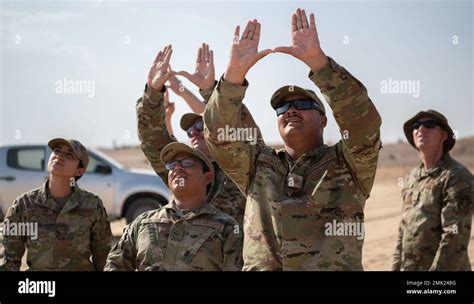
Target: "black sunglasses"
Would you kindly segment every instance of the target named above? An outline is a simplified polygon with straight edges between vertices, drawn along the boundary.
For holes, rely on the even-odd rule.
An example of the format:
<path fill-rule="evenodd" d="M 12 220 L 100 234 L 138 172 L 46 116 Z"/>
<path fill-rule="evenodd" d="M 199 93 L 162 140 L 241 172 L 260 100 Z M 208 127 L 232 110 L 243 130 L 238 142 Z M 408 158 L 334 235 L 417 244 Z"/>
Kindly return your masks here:
<path fill-rule="evenodd" d="M 417 129 L 423 126 L 428 129 L 434 128 L 439 125 L 438 124 L 435 120 L 427 120 L 423 121 L 417 121 L 413 123 L 412 127 L 413 129 Z"/>
<path fill-rule="evenodd" d="M 199 132 L 202 132 L 204 129 L 204 123 L 202 119 L 199 119 L 195 121 L 195 122 L 192 126 L 187 129 L 187 134 L 189 138 L 192 138 L 192 133 L 193 129 Z"/>
<path fill-rule="evenodd" d="M 298 110 L 303 110 L 316 109 L 322 113 L 323 114 L 320 107 L 318 103 L 312 100 L 293 100 L 291 101 L 285 101 L 277 105 L 275 109 L 277 116 L 278 116 L 285 113 L 289 110 L 292 105 Z"/>
<path fill-rule="evenodd" d="M 185 159 L 178 160 L 174 160 L 165 164 L 166 169 L 168 170 L 172 170 L 176 167 L 178 163 L 181 164 L 182 167 L 188 168 L 193 166 L 197 161 L 195 158 L 183 158 Z"/>

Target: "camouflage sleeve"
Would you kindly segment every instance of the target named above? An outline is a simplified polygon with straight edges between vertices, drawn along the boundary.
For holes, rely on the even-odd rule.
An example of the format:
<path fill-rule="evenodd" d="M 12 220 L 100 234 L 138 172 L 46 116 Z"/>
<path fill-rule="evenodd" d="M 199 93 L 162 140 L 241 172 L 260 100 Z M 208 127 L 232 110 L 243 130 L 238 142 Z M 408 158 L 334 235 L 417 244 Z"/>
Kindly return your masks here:
<path fill-rule="evenodd" d="M 224 246 L 223 253 L 224 251 L 223 271 L 241 271 L 243 266 L 242 249 L 243 251 L 243 235 L 240 227 L 236 221 L 235 224 L 229 227 L 230 228 Z"/>
<path fill-rule="evenodd" d="M 390 270 L 393 271 L 400 271 L 401 267 L 401 257 L 402 247 L 403 233 L 402 222 L 400 222 L 398 230 L 398 237 L 396 243 L 395 249 L 391 259 L 391 265 Z"/>
<path fill-rule="evenodd" d="M 92 260 L 97 271 L 102 271 L 105 265 L 107 257 L 109 253 L 111 246 L 112 234 L 111 230 L 110 225 L 106 211 L 101 201 L 99 199 L 100 203 L 96 215 L 96 220 L 92 228 L 91 239 Z"/>
<path fill-rule="evenodd" d="M 248 141 L 236 141 L 226 140 L 225 131 L 238 128 L 245 128 L 241 118 L 242 101 L 249 83 L 245 80 L 244 85 L 238 85 L 225 81 L 222 76 L 205 109 L 204 118 L 205 125 L 204 134 L 210 151 L 213 157 L 224 171 L 233 181 L 245 196 L 247 192 L 256 157 L 258 145 L 253 145 Z"/>
<path fill-rule="evenodd" d="M 137 251 L 136 242 L 138 230 L 142 216 L 138 216 L 135 220 L 124 228 L 123 233 L 119 241 L 114 246 L 111 250 L 107 258 L 107 262 L 104 268 L 104 271 L 136 271 L 136 262 Z"/>
<path fill-rule="evenodd" d="M 442 234 L 438 249 L 429 271 L 452 271 L 459 270 L 465 254 L 466 254 L 470 238 L 472 217 L 473 201 L 473 184 L 472 177 L 467 181 L 454 176 L 448 180 L 446 188 L 443 207 L 441 213 Z"/>
<path fill-rule="evenodd" d="M 26 237 L 22 236 L 2 235 L 2 238 L 0 250 L 0 270 L 5 271 L 19 271 L 21 266 L 21 260 L 25 251 L 25 247 Z M 7 225 L 11 223 L 17 223 L 24 222 L 23 218 L 23 214 L 24 210 L 18 200 L 15 200 L 12 206 L 8 210 L 3 223 L 3 229 Z"/>
<path fill-rule="evenodd" d="M 243 125 L 250 128 L 257 130 L 257 138 L 259 145 L 264 145 L 265 143 L 263 139 L 263 137 L 260 130 L 258 126 L 254 120 L 253 117 L 248 109 L 245 104 L 242 104 L 241 113 L 241 120 Z M 217 86 L 218 82 L 216 81 L 213 88 L 206 90 L 200 90 L 200 93 L 203 98 L 205 103 L 207 104 L 212 94 L 215 87 Z"/>
<path fill-rule="evenodd" d="M 165 184 L 167 184 L 167 171 L 160 159 L 160 154 L 163 148 L 168 144 L 177 140 L 168 133 L 166 126 L 164 103 L 165 86 L 161 92 L 147 86 L 146 87 L 144 94 L 137 102 L 136 109 L 137 115 L 138 135 L 140 142 L 140 146 L 155 172 L 159 175 Z"/>
<path fill-rule="evenodd" d="M 205 90 L 199 90 L 199 93 L 204 100 L 202 101 L 206 104 L 207 104 L 212 94 L 212 93 L 217 85 L 217 79 L 214 83 L 213 87 L 209 89 Z"/>
<path fill-rule="evenodd" d="M 381 146 L 380 135 L 381 118 L 374 105 L 368 96 L 367 91 L 363 84 L 342 67 L 337 64 L 334 60 L 328 57 L 330 62 L 315 74 L 310 72 L 309 78 L 318 86 L 332 110 L 336 121 L 339 126 L 342 137 L 341 145 L 343 154 L 356 179 L 364 193 L 368 197 L 374 181 L 379 151 Z"/>

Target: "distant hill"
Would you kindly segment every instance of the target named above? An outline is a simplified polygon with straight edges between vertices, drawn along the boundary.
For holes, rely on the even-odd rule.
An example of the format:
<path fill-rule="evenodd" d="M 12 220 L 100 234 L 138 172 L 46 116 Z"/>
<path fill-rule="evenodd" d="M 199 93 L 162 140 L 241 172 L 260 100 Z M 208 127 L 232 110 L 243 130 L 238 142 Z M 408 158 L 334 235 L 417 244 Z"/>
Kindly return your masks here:
<path fill-rule="evenodd" d="M 412 146 L 407 143 L 399 143 L 395 144 L 390 144 L 384 145 L 382 150 L 380 151 L 379 162 L 379 166 L 413 166 L 418 164 L 419 162 L 418 156 L 416 151 Z M 474 136 L 468 137 L 457 140 L 455 145 L 450 152 L 451 156 L 466 166 L 470 167 L 474 167 Z"/>
<path fill-rule="evenodd" d="M 407 143 L 397 143 L 395 144 L 384 144 L 379 157 L 379 167 L 389 167 L 394 166 L 411 167 L 416 166 L 419 162 L 416 150 Z M 127 167 L 150 168 L 150 167 L 144 155 L 138 146 L 127 147 L 112 149 L 99 149 L 103 152 L 109 155 Z M 466 166 L 474 169 L 474 136 L 469 137 L 458 139 L 450 154 L 454 158 Z M 282 145 L 273 145 L 276 147 L 282 147 Z"/>

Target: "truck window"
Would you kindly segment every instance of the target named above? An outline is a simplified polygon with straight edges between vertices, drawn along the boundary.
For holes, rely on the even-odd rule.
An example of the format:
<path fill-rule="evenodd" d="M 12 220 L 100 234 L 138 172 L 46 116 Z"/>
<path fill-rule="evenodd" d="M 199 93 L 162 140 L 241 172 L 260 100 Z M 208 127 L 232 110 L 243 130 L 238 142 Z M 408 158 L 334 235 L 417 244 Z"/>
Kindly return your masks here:
<path fill-rule="evenodd" d="M 7 153 L 7 166 L 18 169 L 27 170 L 40 171 L 44 171 L 45 167 L 45 152 L 44 148 L 36 147 L 38 148 L 30 147 L 19 147 L 9 149 Z"/>
<path fill-rule="evenodd" d="M 106 164 L 100 160 L 90 154 L 89 155 L 89 163 L 87 168 L 86 173 L 96 173 L 96 168 L 99 166 L 106 166 Z"/>

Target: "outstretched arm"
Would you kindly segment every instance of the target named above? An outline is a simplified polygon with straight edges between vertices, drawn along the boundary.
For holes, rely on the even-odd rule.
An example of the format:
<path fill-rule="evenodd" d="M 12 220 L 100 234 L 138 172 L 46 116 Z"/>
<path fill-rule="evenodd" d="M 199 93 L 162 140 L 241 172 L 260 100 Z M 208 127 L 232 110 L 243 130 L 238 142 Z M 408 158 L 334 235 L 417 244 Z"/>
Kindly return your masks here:
<path fill-rule="evenodd" d="M 194 113 L 199 113 L 199 114 L 203 112 L 206 104 L 193 94 L 189 89 L 185 87 L 182 83 L 175 75 L 169 78 L 167 84 L 167 88 L 171 89 L 174 93 L 185 100 L 185 101 Z"/>
<path fill-rule="evenodd" d="M 160 158 L 161 149 L 167 144 L 176 140 L 168 131 L 166 124 L 166 113 L 164 101 L 166 89 L 163 84 L 175 73 L 169 70 L 169 62 L 171 54 L 171 46 L 166 46 L 164 50 L 159 52 L 152 64 L 148 76 L 146 89 L 142 97 L 138 101 L 136 106 L 137 118 L 138 135 L 140 142 L 140 146 L 146 157 L 155 171 L 167 185 L 167 171 Z"/>
<path fill-rule="evenodd" d="M 247 71 L 259 60 L 273 51 L 268 49 L 264 51 L 258 52 L 261 24 L 254 20 L 248 22 L 243 34 L 239 39 L 240 26 L 235 29 L 229 62 L 225 73 L 217 85 L 209 101 L 204 114 L 205 130 L 204 134 L 211 154 L 220 166 L 239 188 L 243 194 L 247 193 L 258 149 L 264 142 L 260 140 L 253 144 L 248 141 L 227 140 L 221 136 L 224 130 L 231 128 L 247 128 L 254 130 L 259 134 L 258 128 L 249 114 L 248 110 L 244 111 L 242 102 L 248 84 L 245 78 Z"/>
<path fill-rule="evenodd" d="M 324 66 L 328 63 L 328 59 L 321 48 L 315 22 L 315 17 L 313 13 L 310 14 L 310 22 L 308 22 L 305 10 L 298 9 L 292 16 L 291 26 L 292 40 L 291 46 L 282 46 L 274 48 L 274 51 L 289 54 L 302 61 L 309 66 L 312 72 L 316 73 Z"/>
<path fill-rule="evenodd" d="M 293 14 L 291 23 L 292 35 L 292 46 L 276 47 L 275 51 L 289 54 L 303 61 L 311 70 L 309 77 L 318 87 L 333 111 L 335 119 L 340 129 L 342 139 L 339 148 L 352 172 L 356 181 L 366 197 L 368 197 L 374 181 L 378 158 L 379 150 L 381 146 L 380 135 L 381 118 L 370 98 L 364 85 L 346 70 L 324 54 L 321 48 L 317 32 L 314 15 L 311 13 L 309 24 L 304 10 L 299 9 Z"/>
<path fill-rule="evenodd" d="M 205 101 L 201 101 L 185 87 L 182 84 L 176 77 L 171 77 L 169 81 L 170 87 L 174 92 L 185 100 L 194 112 L 200 114 L 204 112 L 205 107 L 210 95 L 216 84 L 215 77 L 214 56 L 213 51 L 209 49 L 209 45 L 204 42 L 197 52 L 195 72 L 192 74 L 185 71 L 180 71 L 175 73 L 186 78 L 198 87 L 202 96 L 204 97 Z"/>
<path fill-rule="evenodd" d="M 233 84 L 241 85 L 244 83 L 245 77 L 250 68 L 254 65 L 261 59 L 271 53 L 273 53 L 273 50 L 268 49 L 258 52 L 258 46 L 260 37 L 261 25 L 256 19 L 248 22 L 244 31 L 239 40 L 240 30 L 240 26 L 235 27 L 234 36 L 229 62 L 224 75 L 225 80 Z"/>
<path fill-rule="evenodd" d="M 174 103 L 169 101 L 169 93 L 165 91 L 164 96 L 165 118 L 166 128 L 170 136 L 173 136 L 174 134 L 171 121 L 173 113 L 174 113 L 175 109 L 175 105 Z"/>

